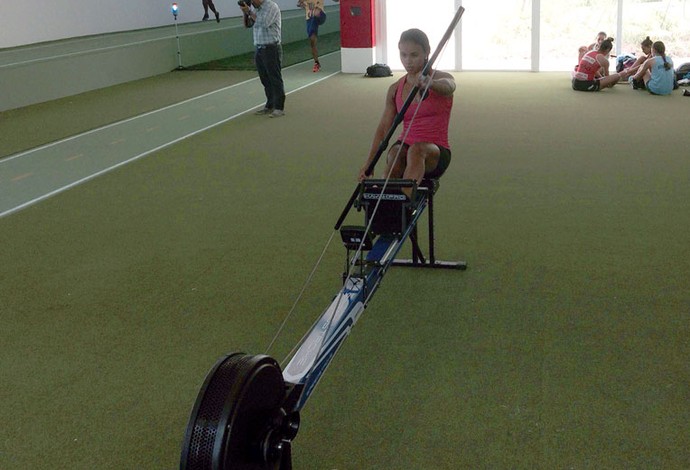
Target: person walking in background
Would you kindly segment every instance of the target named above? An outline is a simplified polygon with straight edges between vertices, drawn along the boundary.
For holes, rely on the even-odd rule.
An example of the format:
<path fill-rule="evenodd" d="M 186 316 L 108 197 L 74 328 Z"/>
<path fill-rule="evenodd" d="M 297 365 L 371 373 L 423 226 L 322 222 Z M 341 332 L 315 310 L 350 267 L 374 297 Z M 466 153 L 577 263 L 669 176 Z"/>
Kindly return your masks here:
<path fill-rule="evenodd" d="M 661 41 L 657 41 L 653 43 L 651 57 L 646 60 L 641 66 L 635 75 L 631 77 L 631 84 L 634 86 L 635 81 L 643 80 L 647 90 L 651 93 L 657 95 L 667 95 L 671 94 L 674 88 L 674 83 L 675 73 L 672 60 L 665 55 L 665 44 Z"/>
<path fill-rule="evenodd" d="M 213 2 L 213 0 L 202 0 L 202 5 L 204 9 L 204 15 L 202 19 L 202 21 L 206 21 L 209 19 L 209 15 L 208 10 L 210 9 L 215 15 L 217 23 L 218 22 L 220 22 L 220 15 L 218 11 L 217 11 Z"/>
<path fill-rule="evenodd" d="M 317 48 L 318 32 L 319 26 L 325 23 L 326 19 L 326 14 L 324 10 L 324 0 L 299 0 L 297 6 L 305 9 L 307 36 L 310 42 L 311 52 L 314 61 L 313 72 L 318 72 L 321 68 Z"/>
<path fill-rule="evenodd" d="M 268 115 L 273 118 L 284 116 L 285 91 L 282 77 L 281 10 L 273 0 L 243 0 L 240 4 L 244 17 L 244 26 L 253 28 L 253 39 L 255 47 L 255 64 L 266 95 L 265 107 L 255 113 L 261 115 Z"/>

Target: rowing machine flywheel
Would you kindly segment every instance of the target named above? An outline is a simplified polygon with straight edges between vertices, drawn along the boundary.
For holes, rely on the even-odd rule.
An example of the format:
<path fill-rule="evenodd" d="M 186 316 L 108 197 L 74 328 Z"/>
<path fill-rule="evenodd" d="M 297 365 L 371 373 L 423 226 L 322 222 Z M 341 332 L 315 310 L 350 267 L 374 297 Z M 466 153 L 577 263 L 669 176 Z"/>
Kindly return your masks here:
<path fill-rule="evenodd" d="M 221 358 L 208 373 L 195 402 L 186 431 L 181 455 L 180 470 L 243 470 L 290 469 L 290 440 L 295 436 L 298 417 L 287 417 L 281 406 L 285 397 L 285 385 L 279 364 L 269 356 L 234 353 Z"/>

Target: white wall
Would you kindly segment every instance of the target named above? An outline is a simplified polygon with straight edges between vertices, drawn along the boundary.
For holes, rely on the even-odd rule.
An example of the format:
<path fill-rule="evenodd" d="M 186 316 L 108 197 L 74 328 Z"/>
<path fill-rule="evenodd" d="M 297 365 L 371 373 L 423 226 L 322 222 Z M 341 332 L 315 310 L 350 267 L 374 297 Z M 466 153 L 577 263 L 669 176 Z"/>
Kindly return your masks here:
<path fill-rule="evenodd" d="M 173 1 L 163 0 L 3 0 L 0 9 L 0 48 L 12 47 L 66 38 L 163 26 L 173 24 L 173 18 L 170 7 Z M 179 10 L 178 23 L 201 21 L 203 14 L 202 0 L 177 0 Z M 222 17 L 239 16 L 241 13 L 236 0 L 213 0 Z M 297 0 L 273 0 L 284 10 L 296 9 Z M 326 5 L 334 4 L 333 0 L 326 0 Z"/>

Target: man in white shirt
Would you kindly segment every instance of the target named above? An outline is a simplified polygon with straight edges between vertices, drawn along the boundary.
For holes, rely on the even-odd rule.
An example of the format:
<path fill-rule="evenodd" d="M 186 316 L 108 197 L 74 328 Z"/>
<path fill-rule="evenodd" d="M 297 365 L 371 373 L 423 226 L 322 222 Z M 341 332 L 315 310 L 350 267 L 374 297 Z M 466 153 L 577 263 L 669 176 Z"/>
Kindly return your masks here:
<path fill-rule="evenodd" d="M 253 36 L 255 48 L 255 61 L 261 82 L 264 87 L 267 101 L 264 107 L 255 113 L 275 118 L 284 116 L 285 91 L 282 76 L 281 13 L 277 4 L 271 0 L 248 0 L 240 6 L 244 15 L 245 27 L 253 27 Z"/>

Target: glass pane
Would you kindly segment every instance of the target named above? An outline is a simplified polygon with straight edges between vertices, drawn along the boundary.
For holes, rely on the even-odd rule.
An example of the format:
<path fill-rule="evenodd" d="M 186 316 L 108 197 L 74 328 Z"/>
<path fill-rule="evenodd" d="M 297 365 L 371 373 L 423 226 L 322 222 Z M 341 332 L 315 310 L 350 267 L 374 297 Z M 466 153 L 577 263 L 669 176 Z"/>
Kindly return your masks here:
<path fill-rule="evenodd" d="M 466 9 L 462 22 L 462 70 L 531 70 L 531 32 L 532 0 L 463 0 L 462 4 Z"/>
<path fill-rule="evenodd" d="M 454 6 L 454 0 L 438 0 L 433 3 L 416 0 L 386 0 L 386 59 L 389 66 L 394 70 L 404 70 L 399 58 L 398 41 L 402 32 L 411 28 L 418 28 L 425 32 L 428 36 L 433 54 L 449 25 L 455 13 Z M 452 36 L 444 50 L 439 56 L 434 68 L 449 70 L 455 69 L 455 42 Z"/>
<path fill-rule="evenodd" d="M 598 32 L 602 31 L 615 38 L 617 22 L 618 0 L 542 0 L 540 14 L 541 18 L 540 33 L 540 70 L 547 71 L 563 71 L 572 70 L 577 63 L 578 57 L 578 50 L 580 46 L 588 46 L 594 42 Z M 611 70 L 615 70 L 615 62 L 611 61 Z M 614 51 L 616 46 L 614 41 Z"/>
<path fill-rule="evenodd" d="M 641 51 L 640 43 L 648 36 L 654 41 L 663 41 L 666 47 L 666 54 L 672 57 L 676 67 L 686 62 L 690 62 L 688 58 L 690 54 L 690 7 L 685 0 L 625 0 L 623 14 L 623 53 L 630 53 L 635 52 L 638 57 Z"/>

